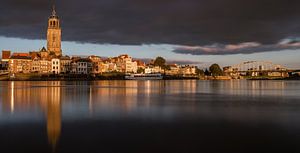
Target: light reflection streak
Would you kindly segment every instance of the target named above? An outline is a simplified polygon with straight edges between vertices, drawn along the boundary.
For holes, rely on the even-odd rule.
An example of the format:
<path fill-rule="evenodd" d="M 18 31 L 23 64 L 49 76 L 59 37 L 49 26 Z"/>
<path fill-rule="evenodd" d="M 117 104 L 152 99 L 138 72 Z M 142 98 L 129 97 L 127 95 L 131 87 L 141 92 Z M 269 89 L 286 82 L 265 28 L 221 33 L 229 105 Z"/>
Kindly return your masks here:
<path fill-rule="evenodd" d="M 11 84 L 11 99 L 10 97 L 11 101 L 10 104 L 11 102 L 11 108 L 10 106 L 11 110 L 11 113 L 14 113 L 14 81 L 12 81 Z"/>
<path fill-rule="evenodd" d="M 51 88 L 52 89 L 50 94 L 49 99 L 47 103 L 47 131 L 49 142 L 52 145 L 53 149 L 54 150 L 55 150 L 60 136 L 61 130 L 61 91 L 60 82 L 58 81 L 53 83 L 56 85 L 49 88 Z"/>
<path fill-rule="evenodd" d="M 91 116 L 93 112 L 93 103 L 92 99 L 93 101 L 92 96 L 92 87 L 90 87 L 89 90 L 89 111 Z"/>
<path fill-rule="evenodd" d="M 151 93 L 151 87 L 150 80 L 147 80 L 146 85 L 147 90 L 146 91 L 148 97 Z"/>

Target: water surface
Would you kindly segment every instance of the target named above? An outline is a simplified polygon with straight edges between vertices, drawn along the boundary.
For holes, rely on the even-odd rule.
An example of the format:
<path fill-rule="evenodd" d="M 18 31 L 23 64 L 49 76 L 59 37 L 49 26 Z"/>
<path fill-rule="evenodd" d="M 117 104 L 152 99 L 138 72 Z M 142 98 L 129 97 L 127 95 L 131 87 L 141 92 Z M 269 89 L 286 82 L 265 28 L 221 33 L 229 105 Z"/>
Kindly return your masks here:
<path fill-rule="evenodd" d="M 6 152 L 68 152 L 72 153 L 81 152 L 87 153 L 92 152 L 116 153 L 123 152 L 137 152 L 141 153 L 166 152 L 180 153 L 199 152 L 270 152 L 274 151 L 287 152 L 299 152 L 300 140 L 300 81 L 248 81 L 244 80 L 216 81 L 178 80 L 180 81 L 98 81 L 64 82 L 60 81 L 42 82 L 33 81 L 23 82 L 0 82 L 0 150 Z"/>

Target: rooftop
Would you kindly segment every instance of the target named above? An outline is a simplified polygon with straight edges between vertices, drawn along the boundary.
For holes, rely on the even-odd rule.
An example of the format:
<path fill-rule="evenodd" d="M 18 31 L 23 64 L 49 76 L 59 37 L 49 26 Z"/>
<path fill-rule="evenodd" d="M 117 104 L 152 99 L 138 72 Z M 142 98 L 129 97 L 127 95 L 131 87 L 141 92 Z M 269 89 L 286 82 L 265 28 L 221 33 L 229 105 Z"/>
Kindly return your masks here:
<path fill-rule="evenodd" d="M 13 53 L 11 57 L 9 58 L 12 59 L 31 59 L 31 55 L 30 57 L 29 53 Z"/>

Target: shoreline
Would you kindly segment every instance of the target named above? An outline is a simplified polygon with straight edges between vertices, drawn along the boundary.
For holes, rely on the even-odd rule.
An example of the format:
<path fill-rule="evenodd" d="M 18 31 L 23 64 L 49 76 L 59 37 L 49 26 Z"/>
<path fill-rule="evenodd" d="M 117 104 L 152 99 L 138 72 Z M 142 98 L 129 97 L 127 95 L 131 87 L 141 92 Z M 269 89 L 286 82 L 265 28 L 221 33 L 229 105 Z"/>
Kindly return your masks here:
<path fill-rule="evenodd" d="M 16 74 L 16 76 L 15 78 L 11 78 L 7 75 L 3 76 L 0 76 L 0 81 L 89 81 L 108 80 L 126 80 L 125 78 L 125 74 L 121 73 L 107 73 L 109 74 L 95 75 L 79 74 L 73 75 L 75 74 L 69 75 L 65 75 L 41 74 Z M 197 77 L 192 77 L 172 76 L 167 76 L 167 75 L 161 80 L 198 80 L 201 78 Z"/>
<path fill-rule="evenodd" d="M 4 75 L 0 76 L 0 81 L 89 81 L 110 80 L 126 80 L 125 78 L 125 74 L 121 73 L 106 73 L 108 74 L 96 75 L 79 74 L 73 75 L 75 74 L 69 75 L 63 75 L 43 74 L 16 74 L 16 78 L 11 78 L 7 75 Z M 233 79 L 229 77 L 224 76 L 216 77 L 207 76 L 203 77 L 191 76 L 181 76 L 177 75 L 173 76 L 168 75 L 164 75 L 163 79 L 161 80 L 214 80 L 218 81 L 218 80 L 222 81 L 235 80 L 300 80 L 300 77 L 296 77 L 278 78 L 267 78 L 263 77 L 261 78 L 251 78 L 237 79 Z"/>

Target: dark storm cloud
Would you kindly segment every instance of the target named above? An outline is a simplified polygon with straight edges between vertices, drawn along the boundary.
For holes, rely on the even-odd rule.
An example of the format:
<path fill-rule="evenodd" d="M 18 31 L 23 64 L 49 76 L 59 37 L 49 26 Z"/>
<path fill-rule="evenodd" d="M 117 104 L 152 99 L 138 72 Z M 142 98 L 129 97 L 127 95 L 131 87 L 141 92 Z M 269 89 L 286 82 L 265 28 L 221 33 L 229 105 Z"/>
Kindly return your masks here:
<path fill-rule="evenodd" d="M 258 42 L 250 42 L 235 44 L 229 44 L 225 45 L 221 44 L 208 45 L 204 46 L 184 46 L 176 47 L 173 51 L 173 52 L 181 54 L 200 55 L 220 55 L 241 54 L 249 54 L 263 52 L 279 51 L 286 50 L 291 50 L 300 49 L 300 41 L 293 39 L 285 39 L 280 42 L 276 44 L 269 44 L 269 45 L 257 43 Z"/>
<path fill-rule="evenodd" d="M 80 0 L 57 0 L 57 11 L 62 20 L 63 32 L 63 40 L 74 41 L 85 43 L 139 44 L 170 44 L 198 46 L 216 44 L 238 44 L 246 42 L 255 42 L 266 45 L 275 44 L 279 41 L 285 38 L 300 36 L 300 0 L 194 0 L 161 0 L 157 1 L 145 0 L 88 0 L 84 1 Z M 50 13 L 50 0 L 1 0 L 0 11 L 0 36 L 40 39 L 45 39 L 47 17 Z"/>
<path fill-rule="evenodd" d="M 172 60 L 166 59 L 166 63 L 168 64 L 172 64 L 185 65 L 199 65 L 204 63 L 202 62 L 197 61 L 185 60 Z M 134 58 L 134 60 L 140 60 L 146 63 L 150 63 L 152 59 L 153 60 L 155 59 L 145 58 Z"/>

